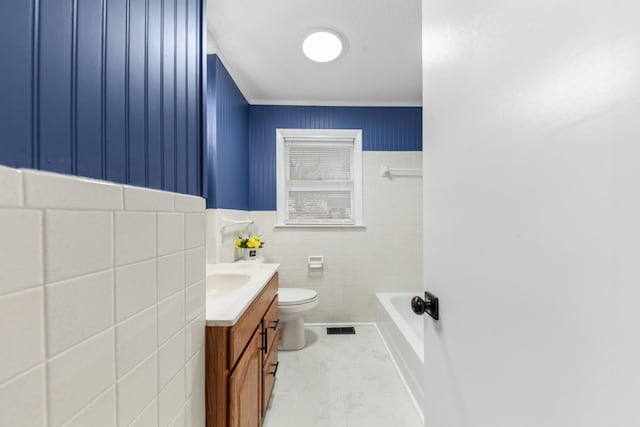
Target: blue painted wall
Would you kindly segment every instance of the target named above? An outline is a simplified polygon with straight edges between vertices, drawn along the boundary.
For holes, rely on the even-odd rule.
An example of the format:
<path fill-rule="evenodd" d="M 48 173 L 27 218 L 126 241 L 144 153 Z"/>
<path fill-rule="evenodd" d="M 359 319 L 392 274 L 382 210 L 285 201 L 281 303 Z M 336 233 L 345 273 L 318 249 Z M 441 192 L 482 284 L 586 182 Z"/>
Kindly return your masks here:
<path fill-rule="evenodd" d="M 203 0 L 2 0 L 0 4 L 0 55 L 2 59 L 0 85 L 0 163 L 14 167 L 34 168 L 198 195 L 203 195 L 203 95 L 202 70 Z"/>
<path fill-rule="evenodd" d="M 207 97 L 208 137 L 208 162 L 207 166 L 208 186 L 207 207 L 245 210 L 249 210 L 249 105 L 244 97 L 217 55 L 208 55 Z"/>
<path fill-rule="evenodd" d="M 249 161 L 249 210 L 276 210 L 276 137 L 275 128 L 356 129 L 363 129 L 363 151 L 422 151 L 422 109 L 418 107 L 316 107 L 294 106 L 265 106 L 251 105 L 250 110 Z"/>

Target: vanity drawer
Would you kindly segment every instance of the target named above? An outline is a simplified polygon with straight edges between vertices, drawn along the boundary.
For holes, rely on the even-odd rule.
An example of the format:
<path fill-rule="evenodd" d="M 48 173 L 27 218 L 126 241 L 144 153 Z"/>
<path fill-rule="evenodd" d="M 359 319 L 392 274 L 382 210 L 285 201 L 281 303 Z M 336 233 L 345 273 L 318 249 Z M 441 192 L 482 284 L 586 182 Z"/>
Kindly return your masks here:
<path fill-rule="evenodd" d="M 262 383 L 263 389 L 262 398 L 263 396 L 262 409 L 263 417 L 266 412 L 270 396 L 275 382 L 279 364 L 278 359 L 278 351 L 277 346 L 271 348 L 264 365 L 263 370 L 263 379 Z M 277 332 L 275 338 L 277 343 Z"/>
<path fill-rule="evenodd" d="M 274 345 L 277 346 L 277 333 L 279 320 L 278 315 L 278 300 L 277 294 L 264 316 L 262 324 L 263 330 L 266 334 L 267 352 L 271 351 Z M 266 357 L 265 359 L 265 365 L 266 363 Z"/>
<path fill-rule="evenodd" d="M 276 273 L 265 287 L 247 309 L 235 325 L 230 328 L 229 335 L 229 366 L 233 367 L 242 354 L 257 326 L 260 326 L 265 313 L 265 307 L 269 307 L 277 293 L 278 287 L 278 274 Z"/>

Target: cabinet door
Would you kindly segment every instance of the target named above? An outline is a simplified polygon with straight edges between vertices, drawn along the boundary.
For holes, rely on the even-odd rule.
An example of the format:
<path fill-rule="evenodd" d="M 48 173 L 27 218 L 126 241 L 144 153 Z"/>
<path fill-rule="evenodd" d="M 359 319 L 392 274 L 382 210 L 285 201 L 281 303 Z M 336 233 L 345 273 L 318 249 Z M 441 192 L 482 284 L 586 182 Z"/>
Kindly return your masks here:
<path fill-rule="evenodd" d="M 275 337 L 276 345 L 271 348 L 269 354 L 265 359 L 263 367 L 263 401 L 262 403 L 263 417 L 266 413 L 272 390 L 273 389 L 279 364 L 278 360 L 277 333 Z"/>
<path fill-rule="evenodd" d="M 277 294 L 271 304 L 269 308 L 266 312 L 264 316 L 262 321 L 263 329 L 266 335 L 266 341 L 267 345 L 265 353 L 265 364 L 266 360 L 267 353 L 271 351 L 272 347 L 277 347 L 278 343 L 276 339 L 277 329 L 279 323 L 278 302 Z"/>
<path fill-rule="evenodd" d="M 262 342 L 261 328 L 258 327 L 252 337 L 249 344 L 240 358 L 229 378 L 229 427 L 258 427 L 261 425 L 262 393 Z"/>

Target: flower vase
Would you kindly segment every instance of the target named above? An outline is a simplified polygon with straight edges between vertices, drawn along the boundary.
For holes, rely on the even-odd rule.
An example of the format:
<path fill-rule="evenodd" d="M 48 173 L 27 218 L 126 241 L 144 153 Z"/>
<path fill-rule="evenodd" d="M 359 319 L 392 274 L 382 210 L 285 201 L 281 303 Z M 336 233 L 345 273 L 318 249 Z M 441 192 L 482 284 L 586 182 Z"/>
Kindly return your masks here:
<path fill-rule="evenodd" d="M 258 255 L 258 249 L 256 248 L 245 248 L 244 251 L 244 258 L 245 260 L 254 261 L 257 259 Z"/>

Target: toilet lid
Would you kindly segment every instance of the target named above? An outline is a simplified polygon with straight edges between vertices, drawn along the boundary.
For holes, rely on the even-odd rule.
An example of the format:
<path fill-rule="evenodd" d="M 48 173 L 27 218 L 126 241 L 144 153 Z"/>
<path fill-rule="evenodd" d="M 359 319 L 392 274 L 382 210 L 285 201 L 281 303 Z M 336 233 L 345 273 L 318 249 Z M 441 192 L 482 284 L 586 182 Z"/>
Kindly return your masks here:
<path fill-rule="evenodd" d="M 278 304 L 281 306 L 295 305 L 302 304 L 313 301 L 317 298 L 317 292 L 313 290 L 309 289 L 293 288 L 280 288 L 278 291 Z"/>

